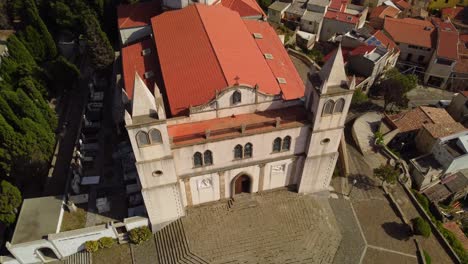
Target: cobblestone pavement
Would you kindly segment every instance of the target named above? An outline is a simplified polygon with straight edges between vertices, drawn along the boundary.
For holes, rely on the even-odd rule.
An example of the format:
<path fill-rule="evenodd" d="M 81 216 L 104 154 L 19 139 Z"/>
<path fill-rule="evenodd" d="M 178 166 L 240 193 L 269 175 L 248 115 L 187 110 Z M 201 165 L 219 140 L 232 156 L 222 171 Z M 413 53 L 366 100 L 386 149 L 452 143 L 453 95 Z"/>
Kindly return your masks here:
<path fill-rule="evenodd" d="M 179 238 L 169 235 L 180 232 L 180 228 L 175 229 L 171 226 L 178 223 L 173 223 L 161 231 L 164 235 L 156 235 L 156 248 L 182 248 L 170 256 L 166 254 L 167 250 L 161 252 L 159 260 L 161 264 L 170 263 L 186 263 L 179 260 L 191 254 L 202 259 L 192 263 L 228 263 L 232 264 L 245 263 L 285 264 L 290 263 L 332 263 L 335 254 L 341 239 L 340 233 L 334 215 L 327 198 L 314 196 L 302 195 L 284 190 L 251 195 L 235 199 L 234 203 L 219 202 L 191 209 L 180 221 L 184 231 L 188 249 L 173 242 L 165 245 L 164 239 L 177 240 Z M 172 230 L 167 233 L 165 229 Z M 177 252 L 182 252 L 182 256 Z"/>

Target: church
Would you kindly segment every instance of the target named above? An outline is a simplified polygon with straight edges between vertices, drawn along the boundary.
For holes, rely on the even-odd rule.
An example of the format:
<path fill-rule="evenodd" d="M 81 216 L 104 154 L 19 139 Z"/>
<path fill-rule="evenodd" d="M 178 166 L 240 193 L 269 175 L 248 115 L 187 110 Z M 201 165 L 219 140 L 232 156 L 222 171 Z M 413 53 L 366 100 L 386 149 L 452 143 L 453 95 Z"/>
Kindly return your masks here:
<path fill-rule="evenodd" d="M 239 0 L 219 2 L 196 3 L 185 0 L 165 0 L 164 8 L 171 9 L 150 18 L 144 34 L 140 34 L 137 39 L 130 39 L 139 32 L 134 29 L 122 46 L 122 95 L 125 107 L 124 120 L 134 154 L 143 200 L 154 232 L 184 215 L 187 207 L 234 197 L 243 193 L 255 193 L 287 186 L 294 187 L 298 193 L 308 194 L 327 190 L 338 158 L 338 149 L 356 81 L 348 80 L 340 47 L 319 71 L 311 70 L 305 86 L 276 32 L 265 20 L 264 14 L 254 0 Z"/>

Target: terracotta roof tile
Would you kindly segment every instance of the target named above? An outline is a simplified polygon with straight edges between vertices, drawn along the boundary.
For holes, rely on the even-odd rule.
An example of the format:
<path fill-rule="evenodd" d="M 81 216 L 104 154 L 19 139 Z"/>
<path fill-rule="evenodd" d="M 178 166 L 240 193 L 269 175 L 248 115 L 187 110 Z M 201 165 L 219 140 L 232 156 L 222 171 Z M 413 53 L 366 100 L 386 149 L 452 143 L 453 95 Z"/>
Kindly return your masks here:
<path fill-rule="evenodd" d="M 435 36 L 436 34 L 435 27 L 432 23 L 428 21 L 409 18 L 399 19 L 386 17 L 384 23 L 384 29 L 392 38 L 395 42 L 399 42 L 429 48 L 435 47 Z"/>
<path fill-rule="evenodd" d="M 390 50 L 394 50 L 395 52 L 399 52 L 399 49 L 395 42 L 384 33 L 383 31 L 379 30 L 372 35 L 381 42 L 381 46 L 385 48 Z"/>
<path fill-rule="evenodd" d="M 393 3 L 398 7 L 402 9 L 409 9 L 411 6 L 412 5 L 407 2 L 403 0 L 393 0 Z"/>
<path fill-rule="evenodd" d="M 149 25 L 152 17 L 162 13 L 161 3 L 157 0 L 145 2 L 127 5 L 120 5 L 117 7 L 118 25 L 119 29 L 138 27 Z"/>
<path fill-rule="evenodd" d="M 257 30 L 264 30 L 265 38 L 271 40 L 260 45 L 237 12 L 231 10 L 221 5 L 209 6 L 195 4 L 180 10 L 168 12 L 152 19 L 153 31 L 170 108 L 172 115 L 178 115 L 185 114 L 189 107 L 207 103 L 215 97 L 216 92 L 239 83 L 253 87 L 257 84 L 260 92 L 276 96 L 282 92 L 286 99 L 296 99 L 302 97 L 303 93 L 299 96 L 298 90 L 304 89 L 302 82 L 300 87 L 294 87 L 294 91 L 286 91 L 278 82 L 275 75 L 278 69 L 268 63 L 263 54 L 261 49 L 270 49 L 274 52 L 273 57 L 284 59 L 284 49 L 278 49 L 279 37 L 271 38 L 271 31 L 261 27 Z M 283 65 L 282 70 L 286 70 L 292 79 L 287 81 L 293 85 L 295 74 L 288 71 L 296 71 L 294 67 Z"/>
<path fill-rule="evenodd" d="M 130 99 L 132 98 L 134 85 L 135 71 L 137 72 L 150 90 L 152 91 L 154 86 L 155 81 L 160 86 L 161 80 L 160 71 L 155 48 L 154 43 L 152 39 L 148 39 L 122 48 L 122 59 L 124 83 L 124 88 L 127 95 Z M 150 71 L 154 72 L 154 76 L 150 78 L 145 78 L 144 73 Z M 150 49 L 150 53 L 144 57 L 141 52 L 146 49 Z"/>
<path fill-rule="evenodd" d="M 456 60 L 458 59 L 458 54 L 457 50 L 458 46 L 458 30 L 454 27 L 452 23 L 443 21 L 437 18 L 433 18 L 433 22 L 437 27 L 438 36 L 437 45 L 437 56 L 449 59 Z"/>
<path fill-rule="evenodd" d="M 234 11 L 238 12 L 241 17 L 256 16 L 267 16 L 255 0 L 221 0 L 221 4 L 226 7 L 229 8 Z"/>
<path fill-rule="evenodd" d="M 464 131 L 468 130 L 462 124 L 457 122 L 456 122 L 451 123 L 430 124 L 424 124 L 423 126 L 425 130 L 426 130 L 430 133 L 433 138 L 439 138 L 447 136 Z"/>
<path fill-rule="evenodd" d="M 241 135 L 241 126 L 246 124 L 246 129 L 245 134 L 259 133 L 263 133 L 275 130 L 276 118 L 280 117 L 280 127 L 302 126 L 306 123 L 307 117 L 303 107 L 292 107 L 284 109 L 272 110 L 256 113 L 246 114 L 220 118 L 196 122 L 172 125 L 168 125 L 168 134 L 173 140 L 174 145 L 178 146 L 201 143 L 206 141 L 205 134 L 206 130 L 210 130 L 210 139 L 218 139 Z"/>
<path fill-rule="evenodd" d="M 339 21 L 352 24 L 356 24 L 359 22 L 359 18 L 357 15 L 353 15 L 342 12 L 338 12 L 330 10 L 328 10 L 325 15 L 324 17 L 330 19 Z"/>
<path fill-rule="evenodd" d="M 444 8 L 441 10 L 442 18 L 444 19 L 449 18 L 459 20 L 463 20 L 466 11 L 464 11 L 466 7 L 457 6 L 459 7 L 454 7 Z"/>
<path fill-rule="evenodd" d="M 400 10 L 397 9 L 391 6 L 381 5 L 382 6 L 375 7 L 370 14 L 369 18 L 383 18 L 387 16 L 394 18 L 400 13 Z"/>
<path fill-rule="evenodd" d="M 455 123 L 455 120 L 450 116 L 446 110 L 442 108 L 428 107 L 422 106 L 417 108 L 401 113 L 393 115 L 388 115 L 387 118 L 396 128 L 399 128 L 400 132 L 406 132 L 418 130 L 425 124 Z"/>

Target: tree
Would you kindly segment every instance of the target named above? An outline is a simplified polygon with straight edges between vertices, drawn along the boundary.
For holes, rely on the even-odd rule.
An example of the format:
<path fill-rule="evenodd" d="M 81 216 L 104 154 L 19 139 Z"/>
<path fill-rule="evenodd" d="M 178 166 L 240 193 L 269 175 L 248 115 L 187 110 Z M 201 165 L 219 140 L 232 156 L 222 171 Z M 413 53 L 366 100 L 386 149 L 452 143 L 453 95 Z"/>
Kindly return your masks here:
<path fill-rule="evenodd" d="M 431 232 L 431 228 L 429 224 L 424 220 L 420 217 L 418 217 L 412 220 L 414 233 L 426 237 L 426 238 L 430 236 Z"/>
<path fill-rule="evenodd" d="M 11 35 L 8 39 L 7 41 L 7 45 L 9 53 L 9 59 L 12 60 L 18 64 L 23 63 L 29 66 L 33 66 L 37 65 L 33 57 L 28 50 L 24 45 L 15 35 Z M 3 60 L 2 63 L 3 65 Z"/>
<path fill-rule="evenodd" d="M 411 74 L 409 75 L 405 75 L 401 73 L 396 69 L 392 69 L 387 72 L 385 79 L 381 81 L 377 88 L 378 93 L 383 94 L 384 98 L 384 110 L 387 110 L 387 107 L 390 106 L 407 107 L 409 101 L 406 95 L 410 90 L 414 89 L 417 85 L 417 76 Z"/>
<path fill-rule="evenodd" d="M 86 10 L 82 16 L 82 22 L 85 27 L 85 35 L 87 42 L 87 47 L 88 53 L 94 66 L 98 69 L 104 69 L 109 66 L 113 62 L 114 58 L 114 52 L 112 47 L 106 35 L 102 30 L 98 21 L 95 16 L 90 10 Z"/>
<path fill-rule="evenodd" d="M 59 56 L 55 60 L 48 64 L 48 74 L 53 81 L 56 91 L 60 89 L 66 89 L 72 86 L 72 84 L 79 78 L 80 74 L 78 69 L 75 64 L 70 63 L 64 56 Z"/>
<path fill-rule="evenodd" d="M 19 33 L 19 37 L 26 48 L 27 48 L 31 55 L 33 55 L 35 60 L 40 62 L 44 60 L 46 55 L 46 52 L 44 43 L 40 34 L 38 33 L 36 29 L 31 26 L 26 26 L 25 30 Z"/>
<path fill-rule="evenodd" d="M 47 58 L 50 59 L 57 57 L 57 49 L 54 41 L 48 29 L 43 21 L 40 16 L 37 8 L 33 0 L 25 0 L 25 5 L 26 9 L 25 14 L 25 18 L 27 18 L 29 23 L 41 34 L 47 54 Z"/>
<path fill-rule="evenodd" d="M 0 192 L 0 222 L 4 223 L 7 226 L 15 222 L 16 218 L 17 209 L 20 205 L 22 201 L 21 193 L 15 186 L 8 182 L 3 179 L 0 184 L 1 189 Z"/>
<path fill-rule="evenodd" d="M 11 29 L 10 19 L 8 15 L 7 8 L 7 1 L 5 0 L 0 0 L 0 30 L 9 29 Z"/>
<path fill-rule="evenodd" d="M 382 186 L 384 182 L 386 182 L 392 184 L 396 181 L 399 174 L 399 170 L 388 164 L 383 164 L 377 168 L 374 169 L 374 175 L 381 179 L 382 181 Z"/>

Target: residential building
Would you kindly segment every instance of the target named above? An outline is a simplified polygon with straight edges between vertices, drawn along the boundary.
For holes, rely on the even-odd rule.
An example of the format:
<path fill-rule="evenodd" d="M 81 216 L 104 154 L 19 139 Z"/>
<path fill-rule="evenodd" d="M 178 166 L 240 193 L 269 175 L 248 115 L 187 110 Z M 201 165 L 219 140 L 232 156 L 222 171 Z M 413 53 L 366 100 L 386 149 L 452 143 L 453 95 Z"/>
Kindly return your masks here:
<path fill-rule="evenodd" d="M 394 7 L 385 5 L 383 5 L 373 8 L 369 16 L 369 23 L 373 28 L 378 29 L 383 29 L 383 25 L 385 17 L 397 18 L 401 11 L 398 9 Z"/>
<path fill-rule="evenodd" d="M 447 109 L 448 113 L 458 122 L 460 122 L 466 125 L 468 125 L 468 91 L 462 91 L 456 95 L 452 100 L 450 104 Z"/>
<path fill-rule="evenodd" d="M 322 22 L 322 26 L 320 30 L 319 39 L 321 41 L 329 41 L 333 37 L 338 34 L 343 34 L 350 31 L 354 29 L 358 29 L 363 27 L 368 13 L 368 8 L 366 7 L 350 4 L 345 1 L 339 0 L 332 0 L 329 5 L 325 14 Z"/>
<path fill-rule="evenodd" d="M 323 12 L 306 11 L 306 12 L 302 17 L 300 23 L 300 27 L 301 31 L 303 31 L 314 34 L 318 34 L 319 33 L 324 14 Z"/>
<path fill-rule="evenodd" d="M 460 34 L 458 44 L 458 59 L 454 67 L 451 78 L 449 80 L 448 84 L 448 88 L 453 91 L 464 91 L 468 89 L 468 83 L 467 85 L 468 77 L 468 34 Z"/>
<path fill-rule="evenodd" d="M 387 131 L 395 131 L 391 143 L 400 147 L 406 145 L 415 143 L 413 142 L 417 134 L 424 124 L 436 124 L 455 123 L 455 121 L 448 113 L 445 109 L 425 106 L 421 106 L 411 110 L 393 115 L 384 115 L 383 121 L 383 125 L 387 126 Z"/>
<path fill-rule="evenodd" d="M 453 7 L 443 8 L 441 11 L 441 18 L 444 20 L 450 19 L 451 22 L 461 31 L 466 28 L 465 24 L 468 24 L 468 16 L 466 15 L 468 11 L 468 7 L 458 6 Z M 466 33 L 468 32 L 463 32 Z"/>
<path fill-rule="evenodd" d="M 468 0 L 435 0 L 430 2 L 428 6 L 429 9 L 435 9 L 439 10 L 444 8 L 448 8 L 458 6 L 468 6 Z"/>
<path fill-rule="evenodd" d="M 424 124 L 417 134 L 415 138 L 416 147 L 419 152 L 424 153 L 429 153 L 438 139 L 457 134 L 462 133 L 460 132 L 466 133 L 467 129 L 460 123 L 456 122 L 450 123 L 438 123 L 434 124 L 428 123 L 429 124 Z"/>
<path fill-rule="evenodd" d="M 122 49 L 123 81 L 123 95 L 127 100 L 124 119 L 135 157 L 139 183 L 147 213 L 154 231 L 184 215 L 186 207 L 233 197 L 241 193 L 252 193 L 294 185 L 300 194 L 327 191 L 338 156 L 338 148 L 343 132 L 343 127 L 356 83 L 346 76 L 341 48 L 318 72 L 311 67 L 306 88 L 274 30 L 266 22 L 242 18 L 239 14 L 221 5 L 213 6 L 194 4 L 183 9 L 164 13 L 151 19 L 152 37 Z"/>
<path fill-rule="evenodd" d="M 464 169 L 454 174 L 444 178 L 439 183 L 428 188 L 423 192 L 431 202 L 435 202 L 435 203 L 449 199 L 453 201 L 457 200 L 465 196 L 468 192 L 468 170 Z M 464 235 L 462 231 L 460 230 L 460 234 Z"/>
<path fill-rule="evenodd" d="M 423 156 L 412 159 L 410 162 L 412 169 L 412 176 L 417 187 L 421 190 L 426 188 L 438 182 L 442 178 L 452 175 L 462 170 L 468 169 L 468 131 L 463 132 L 438 139 L 434 145 L 430 153 Z"/>
<path fill-rule="evenodd" d="M 296 1 L 292 1 L 291 5 L 288 7 L 284 13 L 284 23 L 286 23 L 289 27 L 294 28 L 300 25 L 300 23 L 302 16 L 306 13 L 307 9 L 307 4 L 308 0 L 294 0 Z"/>
<path fill-rule="evenodd" d="M 400 59 L 401 61 L 410 65 L 418 65 L 424 68 L 428 63 L 432 56 L 436 45 L 437 32 L 434 25 L 429 21 L 420 20 L 412 18 L 397 19 L 386 17 L 384 23 L 384 32 L 389 35 L 398 46 L 400 51 Z"/>
<path fill-rule="evenodd" d="M 273 2 L 268 8 L 268 21 L 269 21 L 280 24 L 283 18 L 284 18 L 284 14 L 286 10 L 291 4 L 286 2 L 278 1 Z"/>
<path fill-rule="evenodd" d="M 437 41 L 436 48 L 428 64 L 424 77 L 424 83 L 434 87 L 445 88 L 454 69 L 458 59 L 458 30 L 448 21 L 443 21 L 437 18 L 433 18 L 433 23 L 437 28 Z"/>

